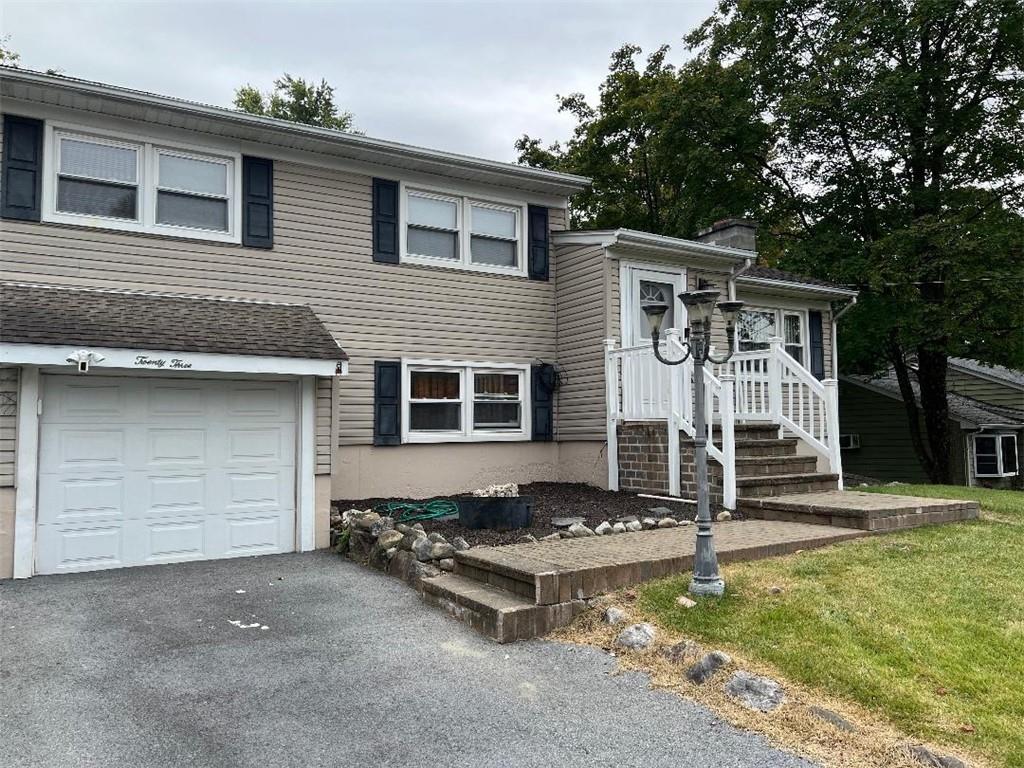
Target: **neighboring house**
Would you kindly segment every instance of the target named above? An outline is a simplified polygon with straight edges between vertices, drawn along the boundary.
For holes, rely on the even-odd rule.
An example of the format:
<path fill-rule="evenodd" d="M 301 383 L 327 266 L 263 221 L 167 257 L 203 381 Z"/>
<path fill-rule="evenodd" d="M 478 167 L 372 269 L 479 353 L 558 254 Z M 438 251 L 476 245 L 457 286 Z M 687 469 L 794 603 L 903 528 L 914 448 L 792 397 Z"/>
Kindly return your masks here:
<path fill-rule="evenodd" d="M 448 494 L 500 481 L 574 481 L 686 494 L 674 453 L 692 432 L 692 383 L 654 368 L 639 303 L 708 282 L 745 300 L 735 377 L 708 378 L 714 394 L 735 388 L 734 408 L 713 400 L 718 489 L 735 503 L 734 420 L 759 420 L 781 425 L 801 439 L 798 466 L 839 470 L 833 393 L 835 313 L 854 292 L 789 274 L 753 267 L 754 229 L 748 221 L 725 221 L 690 241 L 628 231 L 566 232 L 568 199 L 588 184 L 586 178 L 403 145 L 55 75 L 0 68 L 3 128 L 0 208 L 0 577 L 309 549 L 328 545 L 330 499 Z M 619 441 L 634 425 L 677 425 L 668 439 L 668 468 L 635 471 L 617 462 Z M 684 309 L 673 299 L 672 324 L 683 328 Z M 713 332 L 720 350 L 726 341 L 719 317 Z"/>
<path fill-rule="evenodd" d="M 961 358 L 950 358 L 947 376 L 947 395 L 950 417 L 951 453 L 954 483 L 1001 488 L 1024 488 L 1024 458 L 1020 455 L 1024 444 L 1024 372 Z M 843 465 L 847 471 L 886 481 L 929 482 L 914 449 L 904 403 L 894 372 L 890 371 L 882 377 L 842 376 L 840 383 L 840 419 Z M 918 392 L 917 383 L 912 381 L 912 387 Z M 922 416 L 921 434 L 925 435 Z"/>

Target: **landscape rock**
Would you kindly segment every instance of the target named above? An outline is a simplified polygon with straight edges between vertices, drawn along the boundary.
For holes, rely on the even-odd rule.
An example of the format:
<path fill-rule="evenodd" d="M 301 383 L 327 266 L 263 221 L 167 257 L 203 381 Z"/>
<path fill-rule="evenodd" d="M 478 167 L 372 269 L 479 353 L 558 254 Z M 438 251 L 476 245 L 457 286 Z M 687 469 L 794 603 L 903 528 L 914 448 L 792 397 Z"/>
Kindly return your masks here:
<path fill-rule="evenodd" d="M 644 529 L 653 529 L 657 527 L 657 519 L 650 517 L 646 517 L 641 520 L 642 525 Z"/>
<path fill-rule="evenodd" d="M 774 585 L 769 588 L 768 592 L 773 595 L 782 594 L 784 590 L 781 586 Z"/>
<path fill-rule="evenodd" d="M 677 521 L 671 517 L 665 517 L 658 521 L 657 526 L 659 528 L 673 528 L 678 525 Z"/>
<path fill-rule="evenodd" d="M 697 606 L 697 602 L 685 595 L 681 595 L 676 598 L 676 604 L 681 607 L 689 609 Z"/>
<path fill-rule="evenodd" d="M 594 531 L 581 523 L 575 523 L 569 527 L 568 531 L 572 536 L 577 538 L 593 536 L 595 535 Z"/>
<path fill-rule="evenodd" d="M 354 528 L 350 530 L 349 541 L 349 553 L 358 557 L 365 557 L 369 555 L 375 547 L 376 539 L 368 532 Z"/>
<path fill-rule="evenodd" d="M 618 624 L 626 620 L 627 616 L 626 612 L 622 609 L 615 606 L 611 606 L 604 611 L 603 620 L 606 624 L 613 625 Z"/>
<path fill-rule="evenodd" d="M 940 754 L 923 745 L 910 745 L 907 749 L 910 756 L 921 764 L 930 768 L 969 768 L 969 766 L 961 760 L 953 756 Z"/>
<path fill-rule="evenodd" d="M 442 534 L 438 532 L 431 532 L 427 537 L 431 542 L 436 543 L 448 543 L 446 538 Z"/>
<path fill-rule="evenodd" d="M 630 626 L 622 630 L 617 636 L 614 643 L 617 647 L 625 648 L 633 650 L 641 650 L 647 648 L 654 641 L 655 635 L 655 630 L 653 626 L 647 623 L 638 623 Z"/>
<path fill-rule="evenodd" d="M 629 521 L 625 525 L 626 530 L 630 532 L 640 532 L 643 528 L 641 522 L 637 520 Z"/>
<path fill-rule="evenodd" d="M 412 563 L 410 570 L 410 583 L 414 585 L 420 580 L 434 578 L 441 574 L 440 568 L 430 563 L 420 562 L 417 561 Z"/>
<path fill-rule="evenodd" d="M 431 552 L 435 544 L 426 537 L 419 537 L 414 540 L 411 546 L 411 550 L 419 561 L 424 562 L 433 559 Z"/>
<path fill-rule="evenodd" d="M 377 547 L 386 550 L 395 547 L 403 540 L 404 536 L 402 533 L 397 530 L 386 530 L 380 534 L 376 543 Z"/>
<path fill-rule="evenodd" d="M 636 515 L 623 515 L 615 518 L 615 522 L 626 524 L 639 520 Z"/>
<path fill-rule="evenodd" d="M 702 684 L 712 677 L 717 671 L 731 662 L 731 657 L 721 651 L 716 650 L 707 654 L 686 670 L 686 678 L 692 682 L 698 684 Z"/>
<path fill-rule="evenodd" d="M 349 525 L 360 530 L 370 531 L 373 525 L 380 522 L 381 516 L 377 513 L 369 510 L 361 512 L 353 510 L 349 514 L 348 521 Z"/>
<path fill-rule="evenodd" d="M 392 547 L 385 550 L 385 557 L 388 562 L 400 551 L 396 547 Z"/>
<path fill-rule="evenodd" d="M 522 536 L 517 540 L 521 543 L 537 543 L 538 539 L 534 535 L 530 534 L 527 534 Z"/>
<path fill-rule="evenodd" d="M 693 658 L 697 656 L 701 653 L 702 649 L 700 645 L 693 640 L 685 639 L 663 650 L 662 655 L 671 662 L 677 663 L 689 658 Z"/>
<path fill-rule="evenodd" d="M 563 529 L 567 529 L 576 524 L 583 524 L 586 520 L 582 517 L 557 517 L 551 519 L 551 525 L 556 528 Z"/>
<path fill-rule="evenodd" d="M 440 560 L 453 558 L 454 554 L 456 550 L 452 544 L 445 542 L 436 542 L 431 544 L 429 551 L 429 560 Z"/>
<path fill-rule="evenodd" d="M 784 691 L 779 683 L 769 678 L 760 676 L 742 670 L 734 673 L 727 682 L 724 689 L 728 695 L 738 700 L 750 709 L 766 712 L 776 710 L 784 701 Z"/>
<path fill-rule="evenodd" d="M 473 490 L 472 495 L 475 497 L 500 498 L 510 498 L 519 496 L 519 489 L 517 483 L 509 483 L 507 484 L 494 484 L 482 489 Z"/>
<path fill-rule="evenodd" d="M 404 535 L 398 546 L 400 549 L 407 550 L 412 550 L 414 543 L 419 540 L 429 541 L 423 532 L 412 529 L 409 533 Z"/>
<path fill-rule="evenodd" d="M 612 525 L 607 521 L 603 521 L 593 529 L 596 535 L 604 535 L 609 534 L 612 530 Z"/>
<path fill-rule="evenodd" d="M 455 563 L 454 559 L 448 558 L 444 558 L 439 561 L 439 566 L 442 571 L 453 571 Z"/>
<path fill-rule="evenodd" d="M 612 527 L 612 533 L 618 534 L 625 533 L 627 529 L 626 528 L 625 524 L 620 522 L 616 522 Z"/>
<path fill-rule="evenodd" d="M 563 530 L 559 532 L 560 538 L 564 539 L 568 539 L 575 538 L 573 534 L 567 530 Z"/>
<path fill-rule="evenodd" d="M 395 530 L 396 530 L 404 535 L 410 533 L 413 529 L 408 525 L 404 523 L 397 523 L 395 526 Z"/>
<path fill-rule="evenodd" d="M 549 541 L 558 540 L 562 538 L 561 534 L 557 532 L 541 537 L 540 541 Z"/>
<path fill-rule="evenodd" d="M 731 520 L 732 516 L 731 512 L 727 510 L 723 510 L 716 515 L 716 519 L 720 522 Z"/>
<path fill-rule="evenodd" d="M 412 528 L 421 532 L 425 532 L 424 525 L 423 527 L 422 523 L 417 522 L 412 525 Z"/>
<path fill-rule="evenodd" d="M 838 729 L 849 732 L 855 732 L 858 728 L 851 722 L 837 713 L 823 707 L 813 705 L 809 707 L 809 712 L 815 717 L 829 723 Z"/>
<path fill-rule="evenodd" d="M 370 526 L 370 534 L 376 537 L 387 530 L 392 530 L 394 527 L 394 522 L 393 518 L 386 516 L 381 517 Z"/>
<path fill-rule="evenodd" d="M 694 522 L 689 519 L 685 518 L 677 522 L 678 527 L 679 526 L 688 526 L 692 524 Z"/>
<path fill-rule="evenodd" d="M 463 551 L 469 549 L 470 547 L 469 543 L 463 537 L 460 536 L 453 538 L 452 543 L 456 551 Z"/>

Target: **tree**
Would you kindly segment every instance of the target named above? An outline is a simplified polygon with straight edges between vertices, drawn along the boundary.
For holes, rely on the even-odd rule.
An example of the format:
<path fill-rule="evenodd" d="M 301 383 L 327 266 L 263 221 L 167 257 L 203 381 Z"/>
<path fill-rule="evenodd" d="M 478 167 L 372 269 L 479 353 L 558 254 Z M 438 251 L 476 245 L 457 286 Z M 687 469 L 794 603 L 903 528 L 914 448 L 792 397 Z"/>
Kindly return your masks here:
<path fill-rule="evenodd" d="M 845 362 L 876 370 L 887 363 L 895 367 L 920 461 L 933 482 L 951 481 L 946 374 L 948 357 L 962 355 L 1024 367 L 1024 220 L 1021 216 L 1024 187 L 1024 7 L 1016 0 L 790 0 L 784 3 L 724 0 L 716 13 L 687 39 L 705 61 L 740 67 L 760 114 L 771 115 L 776 168 L 792 188 L 807 191 L 795 198 L 804 224 L 786 250 L 785 262 L 860 287 L 863 296 L 842 337 L 854 341 L 844 349 Z M 913 366 L 921 396 L 919 408 L 912 393 Z M 922 419 L 927 439 L 919 438 Z"/>
<path fill-rule="evenodd" d="M 541 140 L 525 135 L 516 142 L 520 163 L 588 175 L 595 181 L 592 187 L 573 198 L 574 226 L 599 227 L 627 227 L 670 235 L 690 237 L 696 229 L 726 215 L 754 214 L 771 191 L 757 169 L 767 159 L 769 130 L 757 113 L 738 71 L 715 64 L 675 67 L 667 62 L 668 47 L 662 47 L 647 57 L 643 70 L 635 65 L 641 49 L 627 44 L 612 54 L 608 75 L 601 86 L 598 104 L 590 105 L 581 93 L 558 98 L 559 110 L 573 115 L 578 123 L 569 142 L 543 147 Z"/>
<path fill-rule="evenodd" d="M 234 104 L 236 108 L 251 114 L 260 115 L 343 131 L 352 131 L 353 113 L 339 110 L 334 101 L 334 89 L 323 79 L 317 84 L 286 74 L 274 81 L 274 90 L 265 95 L 252 85 L 247 84 L 236 89 Z"/>
<path fill-rule="evenodd" d="M 0 66 L 5 66 L 15 68 L 19 67 L 20 59 L 20 54 L 10 48 L 10 35 L 0 35 Z"/>

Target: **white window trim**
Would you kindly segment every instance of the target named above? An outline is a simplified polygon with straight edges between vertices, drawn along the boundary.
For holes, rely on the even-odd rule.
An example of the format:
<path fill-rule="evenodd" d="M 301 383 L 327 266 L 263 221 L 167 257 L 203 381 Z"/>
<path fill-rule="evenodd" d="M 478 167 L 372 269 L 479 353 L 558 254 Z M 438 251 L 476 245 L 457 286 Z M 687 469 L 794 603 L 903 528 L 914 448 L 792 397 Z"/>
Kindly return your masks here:
<path fill-rule="evenodd" d="M 771 313 L 775 314 L 775 324 L 776 334 L 783 339 L 783 349 L 786 347 L 784 332 L 784 316 L 789 315 L 796 315 L 800 317 L 801 329 L 801 345 L 804 358 L 800 364 L 809 369 L 809 314 L 807 309 L 803 309 L 745 304 L 741 311 Z M 737 331 L 734 342 L 735 352 L 739 352 L 740 337 Z"/>
<path fill-rule="evenodd" d="M 402 359 L 402 443 L 500 442 L 529 441 L 531 436 L 530 365 L 490 362 L 473 362 L 446 360 Z M 460 372 L 461 416 L 462 429 L 458 431 L 443 431 L 417 432 L 410 429 L 410 414 L 411 372 L 420 371 Z M 521 424 L 519 430 L 477 430 L 473 428 L 473 393 L 469 391 L 474 373 L 518 373 L 520 377 Z"/>
<path fill-rule="evenodd" d="M 972 435 L 972 467 L 975 477 L 986 478 L 1012 477 L 1018 475 L 1018 467 L 1014 466 L 1013 471 L 1005 471 L 1003 460 L 1002 443 L 1004 436 L 1013 438 L 1015 449 L 1019 450 L 1016 432 L 991 432 L 989 433 L 981 433 Z M 978 438 L 994 438 L 996 447 L 997 473 L 978 473 L 977 458 L 977 447 L 976 443 Z"/>
<path fill-rule="evenodd" d="M 524 277 L 528 276 L 526 253 L 528 206 L 521 201 L 466 194 L 458 190 L 418 184 L 407 184 L 404 180 L 400 183 L 399 228 L 401 263 L 415 264 L 439 268 L 481 272 Z M 432 257 L 408 252 L 408 198 L 410 193 L 457 202 L 458 246 L 459 258 L 455 260 Z M 517 265 L 513 267 L 473 263 L 471 259 L 471 209 L 473 205 L 514 212 L 517 217 L 517 246 L 516 251 Z"/>
<path fill-rule="evenodd" d="M 240 244 L 242 209 L 241 154 L 190 145 L 151 140 L 144 136 L 93 129 L 70 124 L 48 121 L 45 126 L 42 197 L 43 221 L 55 223 L 202 240 Z M 139 218 L 133 220 L 58 211 L 56 205 L 59 168 L 59 142 L 63 136 L 112 145 L 138 149 L 137 198 Z M 156 223 L 158 159 L 160 152 L 227 165 L 228 232 Z"/>

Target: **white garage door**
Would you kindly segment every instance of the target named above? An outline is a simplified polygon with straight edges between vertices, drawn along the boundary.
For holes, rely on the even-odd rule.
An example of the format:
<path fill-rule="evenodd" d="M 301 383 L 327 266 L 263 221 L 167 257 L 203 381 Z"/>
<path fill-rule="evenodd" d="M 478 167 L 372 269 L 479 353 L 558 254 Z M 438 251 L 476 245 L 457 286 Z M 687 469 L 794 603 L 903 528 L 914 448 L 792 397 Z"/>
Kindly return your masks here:
<path fill-rule="evenodd" d="M 41 574 L 294 551 L 295 497 L 296 387 L 291 382 L 106 377 L 86 375 L 43 377 L 36 571 Z"/>

